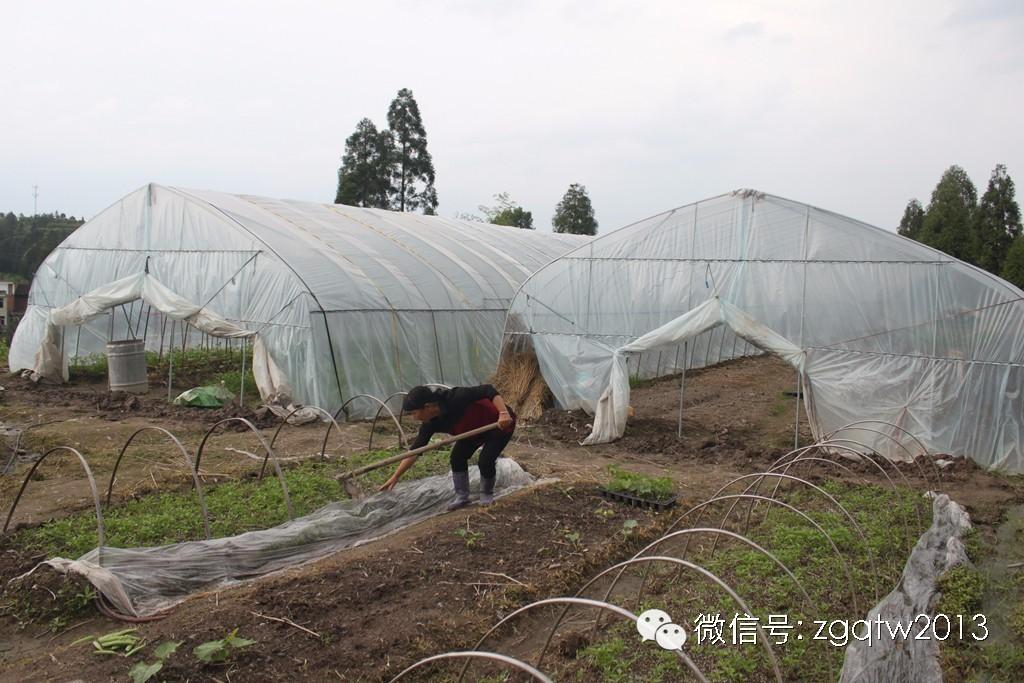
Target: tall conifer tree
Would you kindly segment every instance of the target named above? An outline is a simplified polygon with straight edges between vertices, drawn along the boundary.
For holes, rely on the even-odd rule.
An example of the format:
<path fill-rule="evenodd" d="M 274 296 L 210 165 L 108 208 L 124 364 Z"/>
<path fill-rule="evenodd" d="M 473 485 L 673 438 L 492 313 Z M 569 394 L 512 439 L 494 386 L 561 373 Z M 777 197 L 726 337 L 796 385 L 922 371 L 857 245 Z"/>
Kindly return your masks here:
<path fill-rule="evenodd" d="M 975 264 L 978 247 L 975 231 L 973 230 L 974 212 L 977 201 L 977 190 L 965 171 L 961 167 L 954 165 L 945 171 L 932 194 L 930 203 L 923 219 L 919 240 L 963 261 Z"/>
<path fill-rule="evenodd" d="M 355 206 L 379 208 L 390 208 L 389 199 L 391 192 L 391 167 L 394 154 L 394 144 L 389 131 L 379 131 L 370 119 L 364 118 L 358 123 L 355 131 L 346 141 L 345 153 L 338 174 L 338 185 L 335 202 Z"/>
<path fill-rule="evenodd" d="M 422 208 L 425 214 L 434 214 L 439 203 L 434 186 L 435 174 L 431 156 L 427 148 L 427 138 L 418 107 L 411 90 L 402 88 L 392 102 L 387 113 L 387 121 L 395 142 L 395 151 L 393 169 L 394 176 L 391 194 L 393 208 L 400 211 L 411 211 Z"/>
<path fill-rule="evenodd" d="M 999 164 L 993 170 L 986 191 L 982 197 L 975 214 L 975 232 L 978 245 L 977 265 L 986 270 L 995 274 L 1000 274 L 1011 246 L 1016 238 L 1021 235 L 1021 219 L 1019 207 L 1015 200 L 1015 189 L 1013 181 L 1008 174 L 1005 165 Z"/>
<path fill-rule="evenodd" d="M 556 207 L 553 219 L 553 228 L 556 233 L 566 233 L 586 235 L 596 235 L 598 224 L 595 218 L 593 206 L 584 186 L 573 183 Z"/>

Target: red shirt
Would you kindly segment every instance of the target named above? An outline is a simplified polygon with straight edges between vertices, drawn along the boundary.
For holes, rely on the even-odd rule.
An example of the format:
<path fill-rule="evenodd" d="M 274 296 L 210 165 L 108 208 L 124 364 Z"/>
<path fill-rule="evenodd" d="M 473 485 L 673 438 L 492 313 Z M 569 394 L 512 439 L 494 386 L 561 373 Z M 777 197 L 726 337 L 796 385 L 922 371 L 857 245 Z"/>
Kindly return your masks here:
<path fill-rule="evenodd" d="M 492 424 L 498 421 L 499 412 L 490 399 L 481 399 L 468 406 L 462 415 L 453 426 L 450 433 L 453 435 L 457 435 L 482 427 Z"/>

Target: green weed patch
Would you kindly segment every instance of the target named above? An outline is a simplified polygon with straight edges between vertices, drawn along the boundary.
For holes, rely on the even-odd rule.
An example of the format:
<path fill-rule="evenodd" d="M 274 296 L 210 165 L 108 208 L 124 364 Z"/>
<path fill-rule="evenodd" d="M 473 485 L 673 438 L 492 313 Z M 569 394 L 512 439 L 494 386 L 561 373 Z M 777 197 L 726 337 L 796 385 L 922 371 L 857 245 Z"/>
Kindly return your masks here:
<path fill-rule="evenodd" d="M 149 547 L 204 538 L 202 514 L 195 493 L 189 490 L 153 494 L 104 510 L 106 545 L 114 547 Z M 242 480 L 223 482 L 203 490 L 213 537 L 225 537 L 278 525 L 288 520 L 282 489 L 270 466 L 262 481 Z M 330 502 L 349 498 L 335 476 L 338 472 L 359 467 L 395 454 L 393 450 L 379 450 L 348 457 L 341 461 L 311 461 L 283 470 L 295 516 L 304 516 Z M 76 558 L 97 546 L 96 517 L 87 510 L 74 515 L 19 532 L 13 541 L 16 546 L 48 554 Z M 403 479 L 410 480 L 444 472 L 448 469 L 447 451 L 425 453 Z M 360 477 L 360 485 L 375 491 L 390 475 L 395 466 L 387 466 Z"/>
<path fill-rule="evenodd" d="M 896 496 L 890 488 L 829 482 L 820 486 L 842 503 L 860 527 L 861 534 L 819 494 L 803 488 L 786 492 L 782 499 L 808 514 L 832 539 L 848 566 L 846 570 L 827 538 L 800 516 L 781 507 L 762 505 L 753 510 L 750 529 L 745 535 L 769 551 L 791 570 L 810 597 L 810 602 L 775 562 L 746 544 L 721 537 L 712 553 L 715 536 L 708 534 L 682 536 L 647 554 L 678 555 L 686 538 L 690 540 L 685 559 L 700 565 L 724 580 L 742 597 L 773 646 L 784 680 L 835 681 L 851 634 L 840 628 L 819 631 L 819 622 L 850 622 L 863 618 L 869 608 L 895 585 L 911 546 L 930 522 L 926 504 L 919 492 L 901 488 Z M 717 584 L 697 572 L 666 563 L 649 563 L 632 571 L 634 576 L 649 572 L 642 604 L 631 603 L 637 587 L 612 596 L 612 601 L 640 614 L 647 609 L 662 609 L 687 630 L 689 638 L 683 648 L 712 681 L 761 680 L 772 671 L 759 634 L 755 643 L 744 642 L 753 630 L 754 620 Z M 666 683 L 686 678 L 685 669 L 676 655 L 640 638 L 633 623 L 617 623 L 577 654 L 576 662 L 564 665 L 562 678 L 579 681 L 646 681 Z M 733 513 L 731 528 L 741 534 L 748 503 L 742 501 Z M 684 526 L 718 526 L 726 507 L 698 522 L 692 517 Z M 695 635 L 698 621 L 706 623 L 701 643 Z"/>

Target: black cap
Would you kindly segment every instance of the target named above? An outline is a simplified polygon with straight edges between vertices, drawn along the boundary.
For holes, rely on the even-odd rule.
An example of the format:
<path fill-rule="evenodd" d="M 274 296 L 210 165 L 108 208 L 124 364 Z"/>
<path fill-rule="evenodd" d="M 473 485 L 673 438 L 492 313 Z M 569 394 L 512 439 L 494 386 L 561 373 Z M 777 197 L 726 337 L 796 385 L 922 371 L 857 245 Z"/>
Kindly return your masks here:
<path fill-rule="evenodd" d="M 439 398 L 436 392 L 428 386 L 414 386 L 408 393 L 403 401 L 403 411 L 409 412 L 423 408 L 428 403 L 437 402 Z"/>

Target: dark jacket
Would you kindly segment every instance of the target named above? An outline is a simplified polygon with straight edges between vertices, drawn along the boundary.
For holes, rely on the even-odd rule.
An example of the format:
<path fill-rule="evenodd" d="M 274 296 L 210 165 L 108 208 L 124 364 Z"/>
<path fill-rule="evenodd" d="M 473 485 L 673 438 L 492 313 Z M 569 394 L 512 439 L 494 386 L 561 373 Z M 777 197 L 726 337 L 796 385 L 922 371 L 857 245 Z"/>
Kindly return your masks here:
<path fill-rule="evenodd" d="M 437 392 L 438 403 L 441 410 L 440 415 L 423 423 L 409 449 L 414 449 L 426 445 L 435 433 L 458 434 L 496 421 L 497 410 L 494 410 L 494 421 L 470 425 L 463 419 L 467 412 L 473 412 L 472 409 L 477 402 L 485 400 L 489 401 L 499 394 L 490 383 L 473 387 L 457 387 Z"/>

